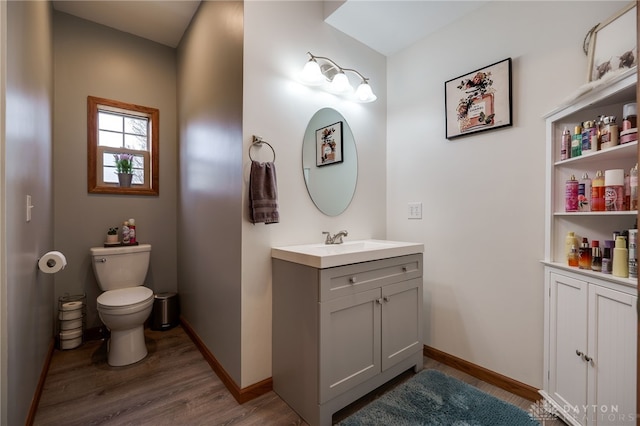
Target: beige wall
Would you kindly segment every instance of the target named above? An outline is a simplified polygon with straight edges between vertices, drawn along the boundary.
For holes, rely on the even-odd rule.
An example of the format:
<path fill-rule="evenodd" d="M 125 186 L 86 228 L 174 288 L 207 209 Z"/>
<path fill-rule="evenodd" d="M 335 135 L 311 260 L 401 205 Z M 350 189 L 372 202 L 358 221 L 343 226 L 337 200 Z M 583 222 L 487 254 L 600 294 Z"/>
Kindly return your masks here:
<path fill-rule="evenodd" d="M 55 275 L 55 295 L 87 293 L 87 327 L 94 327 L 101 324 L 94 306 L 99 292 L 90 261 L 89 248 L 103 245 L 107 228 L 121 225 L 124 220 L 135 217 L 139 242 L 152 244 L 151 260 L 145 284 L 156 292 L 177 291 L 177 264 L 176 223 L 177 183 L 176 66 L 174 49 L 59 12 L 54 12 L 54 61 L 55 83 L 54 149 L 53 160 L 54 179 L 55 247 L 67 255 L 68 268 Z M 87 193 L 87 138 L 86 103 L 89 95 L 157 108 L 160 112 L 160 165 L 159 196 L 137 196 Z"/>
<path fill-rule="evenodd" d="M 544 256 L 545 115 L 586 81 L 587 58 L 582 51 L 582 42 L 589 29 L 622 8 L 627 2 L 567 1 L 545 2 L 524 1 L 520 2 L 492 2 L 401 52 L 389 58 L 387 233 L 390 238 L 414 240 L 425 243 L 425 343 L 430 346 L 538 388 L 543 384 L 543 267 L 540 261 Z M 450 141 L 445 139 L 443 86 L 445 81 L 507 58 L 513 58 L 513 127 L 464 137 Z M 407 202 L 423 201 L 423 220 L 406 220 Z"/>
<path fill-rule="evenodd" d="M 178 244 L 179 288 L 183 315 L 238 386 L 241 381 L 241 310 L 240 299 L 241 295 L 242 151 L 243 2 L 210 2 L 202 3 L 178 49 L 178 101 L 180 140 L 180 195 L 178 205 Z"/>
<path fill-rule="evenodd" d="M 51 136 L 53 87 L 51 5 L 47 2 L 12 2 L 7 3 L 6 38 L 6 94 L 6 116 L 4 132 L 3 205 L 2 242 L 6 251 L 2 282 L 5 301 L 0 307 L 2 317 L 3 365 L 1 376 L 3 397 L 8 403 L 3 408 L 0 423 L 11 425 L 24 424 L 48 350 L 53 333 L 53 277 L 37 271 L 37 258 L 53 248 L 52 193 L 52 140 Z M 25 216 L 25 196 L 32 195 L 34 206 L 32 220 L 27 223 Z"/>

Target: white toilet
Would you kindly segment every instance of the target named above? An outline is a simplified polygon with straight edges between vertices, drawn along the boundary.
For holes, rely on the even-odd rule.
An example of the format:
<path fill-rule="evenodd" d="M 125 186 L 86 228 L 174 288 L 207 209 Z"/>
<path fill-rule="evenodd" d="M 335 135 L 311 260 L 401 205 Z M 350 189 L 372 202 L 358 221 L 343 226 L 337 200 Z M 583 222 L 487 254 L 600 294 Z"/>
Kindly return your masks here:
<path fill-rule="evenodd" d="M 136 246 L 98 247 L 90 249 L 94 272 L 100 289 L 104 291 L 97 299 L 97 309 L 102 322 L 111 330 L 111 337 L 108 346 L 108 364 L 112 366 L 125 366 L 139 361 L 147 355 L 147 350 L 144 337 L 144 323 L 152 311 L 154 296 L 152 290 L 143 286 L 149 264 L 151 245 L 147 244 L 141 244 Z"/>

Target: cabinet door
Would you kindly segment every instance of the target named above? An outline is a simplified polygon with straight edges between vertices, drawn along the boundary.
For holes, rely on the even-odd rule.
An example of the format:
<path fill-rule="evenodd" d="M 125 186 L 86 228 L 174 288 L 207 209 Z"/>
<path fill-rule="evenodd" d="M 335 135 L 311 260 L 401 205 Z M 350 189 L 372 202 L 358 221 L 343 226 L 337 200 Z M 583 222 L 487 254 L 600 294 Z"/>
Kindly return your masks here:
<path fill-rule="evenodd" d="M 378 288 L 320 303 L 320 368 L 319 372 L 320 400 L 320 405 L 376 375 L 381 372 L 380 330 L 381 300 L 381 290 Z"/>
<path fill-rule="evenodd" d="M 589 285 L 589 345 L 588 356 L 592 359 L 589 363 L 588 388 L 589 424 L 612 425 L 635 424 L 636 402 L 636 358 L 637 354 L 636 339 L 637 320 L 636 315 L 637 297 L 632 295 L 594 285 Z"/>
<path fill-rule="evenodd" d="M 551 272 L 550 317 L 549 392 L 552 398 L 583 424 L 586 420 L 581 414 L 582 408 L 587 402 L 587 364 L 580 355 L 588 353 L 587 342 L 587 322 L 588 286 L 586 282 Z"/>
<path fill-rule="evenodd" d="M 382 320 L 382 371 L 392 366 L 401 360 L 414 354 L 418 351 L 422 351 L 423 346 L 422 341 L 422 278 L 405 281 L 383 287 Z"/>

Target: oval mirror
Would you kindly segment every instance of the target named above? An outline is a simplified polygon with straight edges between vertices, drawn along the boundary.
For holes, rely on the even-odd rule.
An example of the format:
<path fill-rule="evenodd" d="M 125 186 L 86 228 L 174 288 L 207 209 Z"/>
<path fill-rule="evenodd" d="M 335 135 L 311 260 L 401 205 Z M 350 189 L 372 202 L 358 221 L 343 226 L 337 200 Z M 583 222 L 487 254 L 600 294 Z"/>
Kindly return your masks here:
<path fill-rule="evenodd" d="M 357 155 L 354 137 L 346 120 L 339 112 L 331 108 L 323 108 L 316 112 L 311 119 L 306 129 L 303 141 L 303 175 L 309 195 L 318 209 L 328 216 L 336 216 L 344 212 L 350 203 L 355 192 L 357 177 Z"/>

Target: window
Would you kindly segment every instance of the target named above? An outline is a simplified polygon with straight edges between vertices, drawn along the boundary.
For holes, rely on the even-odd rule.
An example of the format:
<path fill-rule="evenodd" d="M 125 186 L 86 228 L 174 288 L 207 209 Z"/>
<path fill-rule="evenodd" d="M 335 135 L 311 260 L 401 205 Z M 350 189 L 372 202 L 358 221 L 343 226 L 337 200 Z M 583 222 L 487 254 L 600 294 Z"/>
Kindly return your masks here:
<path fill-rule="evenodd" d="M 88 193 L 101 193 L 147 195 L 158 195 L 159 167 L 158 153 L 159 127 L 159 110 L 157 109 L 89 96 L 87 109 L 88 139 Z M 131 156 L 133 178 L 130 187 L 120 186 L 116 166 L 116 155 L 126 154 Z"/>

